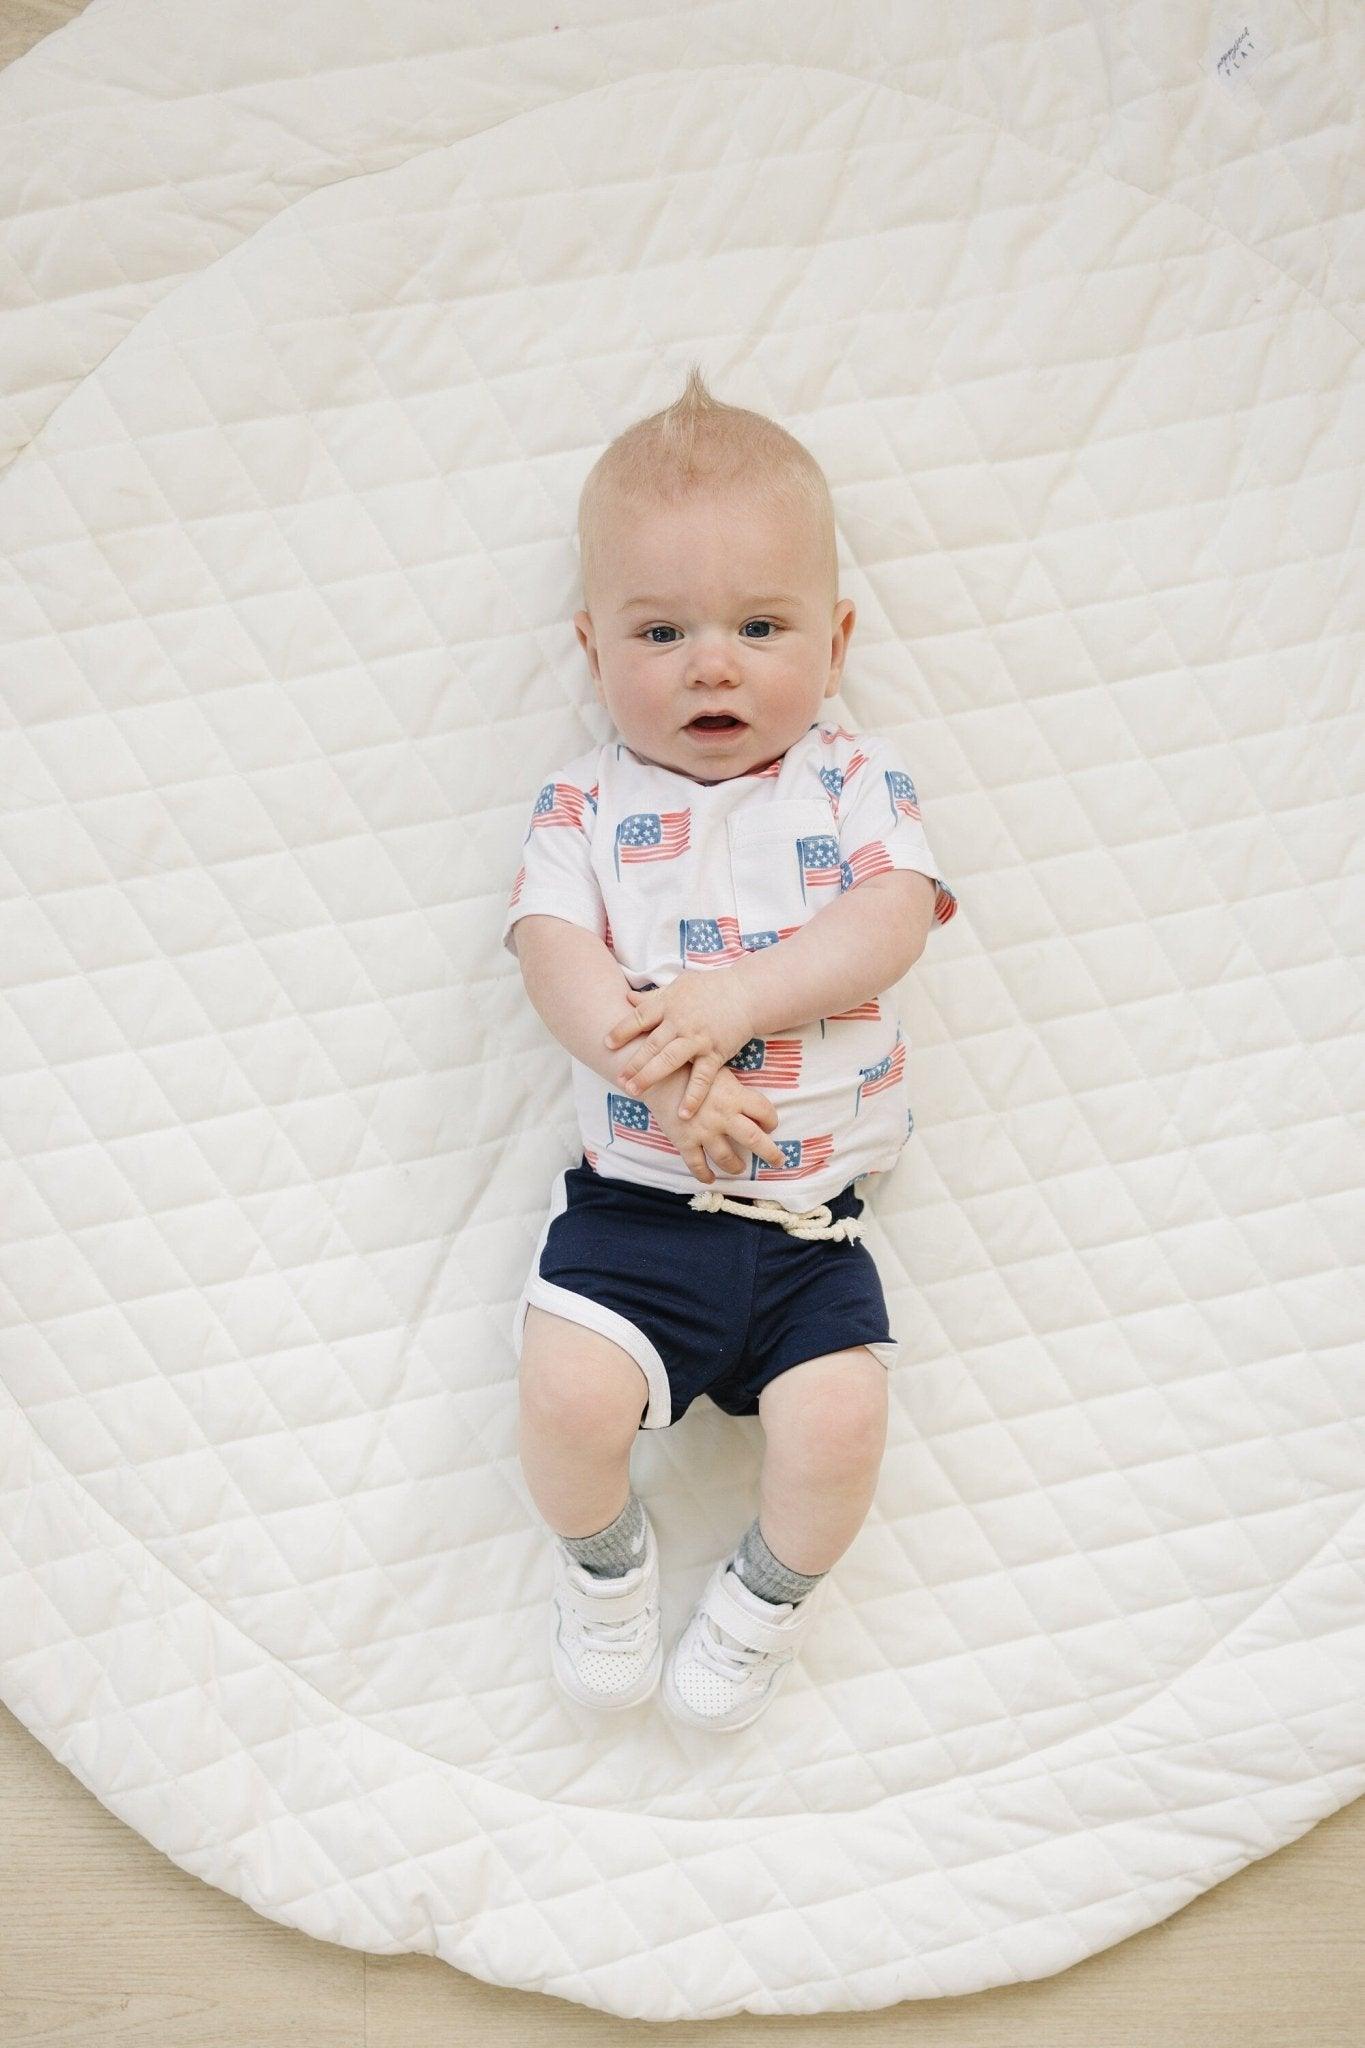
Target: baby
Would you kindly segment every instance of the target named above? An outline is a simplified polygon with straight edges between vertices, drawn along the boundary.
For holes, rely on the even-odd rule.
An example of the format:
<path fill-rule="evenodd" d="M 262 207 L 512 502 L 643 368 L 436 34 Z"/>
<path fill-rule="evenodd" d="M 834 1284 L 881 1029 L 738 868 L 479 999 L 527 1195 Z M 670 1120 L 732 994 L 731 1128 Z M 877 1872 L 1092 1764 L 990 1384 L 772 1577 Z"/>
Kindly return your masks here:
<path fill-rule="evenodd" d="M 555 1540 L 551 1667 L 569 1698 L 604 1709 L 631 1707 L 661 1684 L 664 1707 L 685 1726 L 730 1730 L 764 1712 L 790 1667 L 826 1576 L 864 1523 L 887 1439 L 887 1374 L 897 1349 L 854 1182 L 892 1166 L 914 1123 L 905 1096 L 905 1042 L 894 1009 L 882 1001 L 957 906 L 930 856 L 912 780 L 886 740 L 817 721 L 821 703 L 838 691 L 855 612 L 838 590 L 834 513 L 826 478 L 809 450 L 769 418 L 714 400 L 694 367 L 682 397 L 613 440 L 586 479 L 578 512 L 584 607 L 574 617 L 595 687 L 620 737 L 565 764 L 538 792 L 502 931 L 538 1015 L 570 1053 L 584 1157 L 560 1174 L 516 1315 L 522 1471 Z M 661 1653 L 657 1548 L 650 1518 L 631 1487 L 630 1453 L 639 1429 L 671 1426 L 701 1392 L 728 1414 L 761 1416 L 764 1438 L 759 1514 L 713 1575 L 665 1665 Z"/>

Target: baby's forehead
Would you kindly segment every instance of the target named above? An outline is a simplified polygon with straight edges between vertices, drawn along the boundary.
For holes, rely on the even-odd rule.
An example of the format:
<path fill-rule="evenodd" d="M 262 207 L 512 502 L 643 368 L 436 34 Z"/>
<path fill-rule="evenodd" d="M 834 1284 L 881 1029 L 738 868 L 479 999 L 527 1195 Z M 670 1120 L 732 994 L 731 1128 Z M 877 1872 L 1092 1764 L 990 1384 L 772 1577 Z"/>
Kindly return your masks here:
<path fill-rule="evenodd" d="M 629 578 L 614 601 L 622 613 L 650 610 L 683 602 L 707 604 L 721 610 L 727 608 L 796 608 L 810 603 L 823 595 L 823 579 L 807 578 L 790 566 L 777 575 L 729 576 L 722 581 L 682 570 L 666 578 Z"/>

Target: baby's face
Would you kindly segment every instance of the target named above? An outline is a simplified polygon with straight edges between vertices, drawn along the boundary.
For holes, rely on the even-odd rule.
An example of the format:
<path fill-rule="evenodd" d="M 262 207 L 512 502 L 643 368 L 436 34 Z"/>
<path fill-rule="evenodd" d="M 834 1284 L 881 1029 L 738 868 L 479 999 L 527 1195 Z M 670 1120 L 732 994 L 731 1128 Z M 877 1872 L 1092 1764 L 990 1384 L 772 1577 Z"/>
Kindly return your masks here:
<path fill-rule="evenodd" d="M 850 599 L 831 603 L 814 520 L 802 521 L 736 497 L 704 496 L 679 505 L 613 515 L 602 537 L 603 573 L 591 607 L 573 618 L 599 696 L 624 742 L 644 758 L 709 784 L 763 767 L 786 752 L 817 718 L 823 701 L 837 692 L 856 609 Z M 692 729 L 699 713 L 727 713 L 741 723 L 713 736 Z"/>

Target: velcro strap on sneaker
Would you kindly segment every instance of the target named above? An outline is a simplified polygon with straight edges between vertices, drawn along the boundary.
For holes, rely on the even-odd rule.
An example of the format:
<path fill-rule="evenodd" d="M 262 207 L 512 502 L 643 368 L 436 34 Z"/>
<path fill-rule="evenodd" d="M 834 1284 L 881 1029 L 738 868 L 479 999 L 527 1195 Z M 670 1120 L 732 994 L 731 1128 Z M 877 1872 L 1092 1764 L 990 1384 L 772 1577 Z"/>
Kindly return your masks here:
<path fill-rule="evenodd" d="M 794 1623 L 800 1607 L 793 1613 L 769 1623 L 740 1604 L 728 1589 L 728 1574 L 720 1578 L 705 1597 L 705 1612 L 721 1627 L 748 1647 L 765 1651 L 778 1651 L 793 1647 Z"/>

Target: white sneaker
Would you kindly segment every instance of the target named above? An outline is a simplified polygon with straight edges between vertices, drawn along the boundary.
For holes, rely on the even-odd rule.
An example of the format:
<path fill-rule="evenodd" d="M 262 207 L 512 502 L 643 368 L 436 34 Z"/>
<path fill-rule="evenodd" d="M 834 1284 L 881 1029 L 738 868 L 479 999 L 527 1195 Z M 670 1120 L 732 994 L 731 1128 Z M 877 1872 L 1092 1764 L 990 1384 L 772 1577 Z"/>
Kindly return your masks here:
<path fill-rule="evenodd" d="M 748 1726 L 767 1708 L 786 1678 L 827 1582 L 823 1577 L 799 1603 L 772 1604 L 753 1592 L 734 1571 L 729 1557 L 716 1566 L 696 1608 L 671 1651 L 662 1674 L 662 1704 L 674 1719 L 689 1726 L 726 1731 Z"/>
<path fill-rule="evenodd" d="M 558 1536 L 553 1538 L 554 1590 L 551 1620 L 551 1657 L 553 1673 L 562 1691 L 575 1703 L 610 1711 L 631 1707 L 650 1697 L 659 1682 L 662 1660 L 658 1549 L 648 1511 L 637 1545 L 642 1561 L 625 1574 L 611 1577 L 594 1575 L 574 1559 Z"/>

